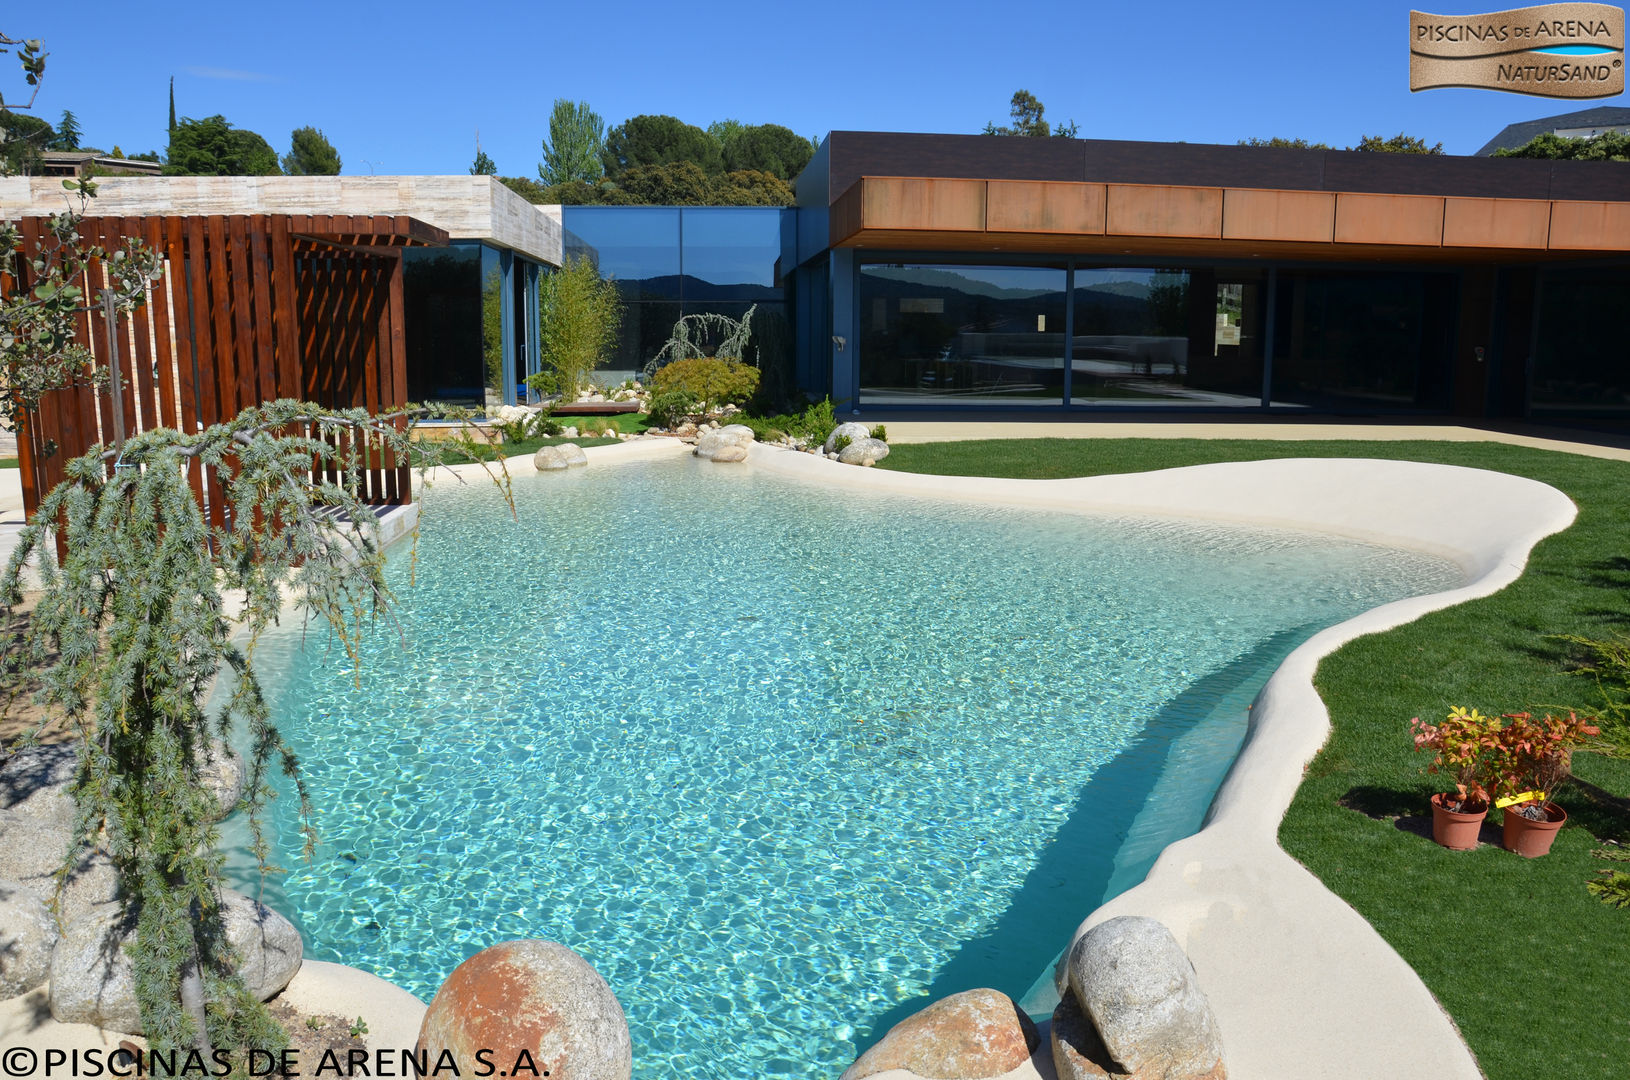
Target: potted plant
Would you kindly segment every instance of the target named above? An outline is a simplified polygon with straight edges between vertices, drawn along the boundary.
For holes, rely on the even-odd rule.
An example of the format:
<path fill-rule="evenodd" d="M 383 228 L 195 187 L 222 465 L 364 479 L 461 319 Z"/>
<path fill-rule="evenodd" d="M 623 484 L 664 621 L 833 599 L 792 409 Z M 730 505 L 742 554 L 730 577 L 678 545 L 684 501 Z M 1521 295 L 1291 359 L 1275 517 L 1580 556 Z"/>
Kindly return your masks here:
<path fill-rule="evenodd" d="M 1490 795 L 1486 785 L 1490 756 L 1496 748 L 1497 719 L 1456 705 L 1441 724 L 1425 724 L 1417 717 L 1411 720 L 1415 749 L 1433 751 L 1435 756 L 1427 771 L 1433 773 L 1446 772 L 1454 776 L 1455 793 L 1439 793 L 1432 797 L 1433 839 L 1450 850 L 1471 850 L 1477 846 L 1482 823 L 1489 809 Z"/>
<path fill-rule="evenodd" d="M 1505 715 L 1506 724 L 1497 733 L 1495 750 L 1491 757 L 1495 805 L 1503 810 L 1503 847 L 1529 859 L 1546 854 L 1568 815 L 1553 799 L 1558 787 L 1571 775 L 1572 752 L 1600 733 L 1598 726 L 1570 711 L 1565 719 L 1548 714 L 1537 720 L 1528 712 Z"/>

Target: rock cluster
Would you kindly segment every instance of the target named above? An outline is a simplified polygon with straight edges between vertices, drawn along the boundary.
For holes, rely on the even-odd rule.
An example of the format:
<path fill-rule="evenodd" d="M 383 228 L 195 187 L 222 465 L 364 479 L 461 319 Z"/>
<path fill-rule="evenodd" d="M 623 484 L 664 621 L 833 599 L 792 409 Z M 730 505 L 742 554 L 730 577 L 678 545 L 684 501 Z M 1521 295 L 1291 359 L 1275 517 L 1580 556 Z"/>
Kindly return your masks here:
<path fill-rule="evenodd" d="M 1067 983 L 1051 1027 L 1053 1058 L 1060 1080 L 1095 1080 L 1111 1076 L 1128 1080 L 1226 1080 L 1220 1034 L 1208 1002 L 1200 990 L 1192 964 L 1164 924 L 1150 918 L 1128 916 L 1111 919 L 1090 929 L 1073 947 L 1066 960 Z"/>
<path fill-rule="evenodd" d="M 976 989 L 949 996 L 898 1023 L 847 1070 L 840 1080 L 860 1080 L 896 1068 L 938 1080 L 974 1080 L 1006 1074 L 1029 1060 L 1040 1040 L 1035 1026 L 1007 995 L 991 989 Z"/>
<path fill-rule="evenodd" d="M 433 1063 L 445 1049 L 462 1068 L 484 1049 L 494 1061 L 515 1061 L 521 1048 L 530 1053 L 540 1074 L 577 1080 L 628 1080 L 632 1070 L 632 1043 L 623 1010 L 604 979 L 583 959 L 564 945 L 544 940 L 518 940 L 491 946 L 460 964 L 437 991 L 423 1019 L 416 1050 L 427 1052 Z"/>
<path fill-rule="evenodd" d="M 754 441 L 754 433 L 750 427 L 734 424 L 722 427 L 710 427 L 700 431 L 694 451 L 696 456 L 716 462 L 744 462 Z"/>
<path fill-rule="evenodd" d="M 871 466 L 887 457 L 890 451 L 886 441 L 872 437 L 870 426 L 856 422 L 847 422 L 838 425 L 827 438 L 822 448 L 823 454 L 844 464 Z"/>
<path fill-rule="evenodd" d="M 538 472 L 564 471 L 570 468 L 584 466 L 588 463 L 585 451 L 575 443 L 566 442 L 561 444 L 540 447 L 534 455 L 533 464 Z"/>
<path fill-rule="evenodd" d="M 68 790 L 76 768 L 76 748 L 61 745 L 23 749 L 0 762 L 0 1000 L 26 993 L 49 980 L 52 1015 L 60 1021 L 81 1021 L 128 1033 L 141 1033 L 128 955 L 122 950 L 133 932 L 119 903 L 118 875 L 101 845 L 85 845 L 58 896 L 56 874 L 69 852 L 74 837 L 75 807 Z M 222 890 L 222 915 L 227 938 L 239 958 L 238 971 L 248 988 L 263 1000 L 279 992 L 297 972 L 303 958 L 299 933 L 289 921 L 239 892 Z M 215 796 L 219 818 L 231 812 L 242 798 L 246 777 L 243 759 L 222 744 L 212 745 L 201 763 L 204 781 Z M 48 906 L 56 896 L 61 924 Z"/>

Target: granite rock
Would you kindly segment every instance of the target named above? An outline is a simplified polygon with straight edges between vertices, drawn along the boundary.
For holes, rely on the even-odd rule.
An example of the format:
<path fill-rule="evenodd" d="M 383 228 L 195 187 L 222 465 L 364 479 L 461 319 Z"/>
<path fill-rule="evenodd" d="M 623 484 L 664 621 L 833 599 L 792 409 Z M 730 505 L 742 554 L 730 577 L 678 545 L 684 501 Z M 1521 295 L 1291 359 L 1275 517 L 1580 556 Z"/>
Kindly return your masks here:
<path fill-rule="evenodd" d="M 931 1080 L 971 1080 L 1002 1075 L 1027 1062 L 1040 1040 L 1034 1024 L 1006 995 L 991 989 L 976 989 L 948 996 L 900 1022 L 844 1072 L 841 1080 L 860 1080 L 891 1069 L 904 1069 Z"/>
<path fill-rule="evenodd" d="M 1193 966 L 1168 929 L 1155 919 L 1125 915 L 1094 926 L 1071 949 L 1068 960 L 1068 986 L 1120 1071 L 1143 1080 L 1223 1080 L 1225 1074 L 1220 1033 L 1208 1001 L 1200 990 Z"/>
<path fill-rule="evenodd" d="M 50 971 L 50 1008 L 57 1021 L 90 1023 L 113 1031 L 139 1034 L 143 1030 L 135 996 L 132 963 L 125 946 L 134 938 L 135 920 L 116 908 L 104 908 L 71 921 L 52 955 Z M 250 991 L 264 1001 L 283 989 L 298 971 L 303 954 L 299 933 L 286 919 L 236 890 L 222 889 L 222 917 L 227 940 L 240 959 L 236 970 Z"/>
<path fill-rule="evenodd" d="M 838 452 L 836 445 L 839 439 L 846 438 L 851 442 L 871 438 L 871 429 L 868 425 L 857 422 L 845 422 L 836 426 L 826 439 L 822 447 L 822 453 L 830 455 Z"/>
<path fill-rule="evenodd" d="M 56 922 L 40 898 L 14 881 L 0 880 L 0 1001 L 26 993 L 44 983 L 48 977 L 52 952 L 59 938 Z"/>
<path fill-rule="evenodd" d="M 537 1067 L 552 1077 L 576 1080 L 628 1080 L 632 1070 L 631 1040 L 623 1010 L 604 979 L 583 959 L 564 945 L 544 940 L 518 940 L 493 945 L 462 962 L 439 988 L 425 1015 L 416 1046 L 434 1061 L 447 1049 L 459 1063 L 474 1062 L 477 1050 L 488 1049 L 494 1061 L 513 1060 L 523 1047 L 533 1055 Z"/>
<path fill-rule="evenodd" d="M 887 457 L 890 451 L 887 443 L 881 440 L 867 437 L 852 442 L 838 453 L 838 462 L 845 464 L 870 466 Z"/>

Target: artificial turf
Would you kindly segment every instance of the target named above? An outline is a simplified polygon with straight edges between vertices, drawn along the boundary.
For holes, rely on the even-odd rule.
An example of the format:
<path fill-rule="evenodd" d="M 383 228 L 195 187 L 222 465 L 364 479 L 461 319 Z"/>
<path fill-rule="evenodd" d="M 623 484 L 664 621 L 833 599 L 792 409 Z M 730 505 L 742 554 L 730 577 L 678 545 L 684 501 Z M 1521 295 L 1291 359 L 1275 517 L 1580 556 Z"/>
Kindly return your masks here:
<path fill-rule="evenodd" d="M 1442 787 L 1411 747 L 1409 718 L 1439 719 L 1457 704 L 1494 712 L 1567 707 L 1589 712 L 1598 701 L 1593 681 L 1568 672 L 1571 656 L 1556 634 L 1598 637 L 1630 631 L 1630 463 L 1494 443 L 1155 439 L 1042 439 L 896 445 L 882 467 L 915 472 L 1037 478 L 1143 471 L 1210 462 L 1289 457 L 1364 457 L 1426 461 L 1503 471 L 1548 483 L 1572 497 L 1580 512 L 1574 526 L 1538 544 L 1521 579 L 1497 593 L 1349 643 L 1320 663 L 1315 682 L 1331 713 L 1333 736 L 1312 764 L 1279 830 L 1281 845 L 1370 921 L 1414 968 L 1454 1019 L 1490 1080 L 1518 1080 L 1540 1075 L 1582 1080 L 1621 1080 L 1630 1066 L 1630 910 L 1610 908 L 1589 895 L 1584 885 L 1602 869 L 1624 867 L 1591 854 L 1630 843 L 1630 760 L 1596 754 L 1575 755 L 1576 780 L 1557 799 L 1571 817 L 1548 856 L 1528 861 L 1498 848 L 1498 826 L 1485 825 L 1484 845 L 1472 852 L 1450 852 L 1429 841 L 1428 798 Z"/>

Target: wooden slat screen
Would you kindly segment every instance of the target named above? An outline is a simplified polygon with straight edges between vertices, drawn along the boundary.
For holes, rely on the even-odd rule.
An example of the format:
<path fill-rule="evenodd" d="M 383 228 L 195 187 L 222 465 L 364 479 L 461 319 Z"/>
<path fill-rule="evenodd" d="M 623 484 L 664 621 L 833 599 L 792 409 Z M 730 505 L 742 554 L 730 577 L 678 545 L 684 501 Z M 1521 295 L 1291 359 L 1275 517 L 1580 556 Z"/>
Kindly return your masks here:
<path fill-rule="evenodd" d="M 117 405 L 88 385 L 53 391 L 22 421 L 18 441 L 26 508 L 31 514 L 45 493 L 62 480 L 65 462 L 113 439 L 111 408 L 121 409 L 128 434 L 166 425 L 192 432 L 232 417 L 244 408 L 279 398 L 301 398 L 334 408 L 362 407 L 377 415 L 405 403 L 406 385 L 401 251 L 406 244 L 445 244 L 447 235 L 412 218 L 266 215 L 85 218 L 80 231 L 86 241 L 114 250 L 126 236 L 138 237 L 165 258 L 165 274 L 152 286 L 145 306 L 116 326 L 124 394 Z M 370 504 L 400 504 L 412 500 L 409 472 L 372 437 L 358 495 Z M 194 463 L 188 479 L 215 525 L 228 520 L 221 476 Z M 79 319 L 78 340 L 89 345 L 95 367 L 105 368 L 110 355 L 105 323 L 99 313 Z M 23 218 L 24 249 L 33 253 L 45 239 L 41 219 Z M 108 284 L 103 266 L 90 267 L 91 294 Z"/>

